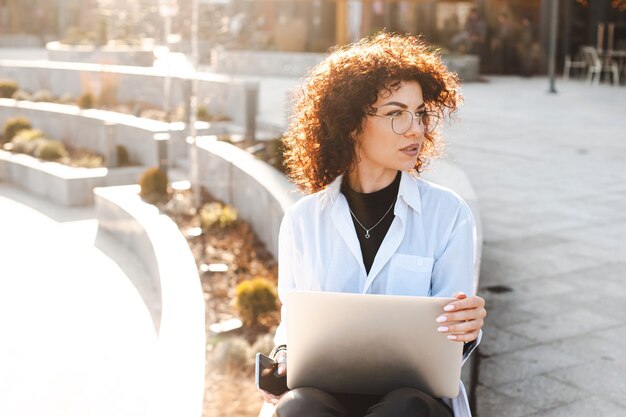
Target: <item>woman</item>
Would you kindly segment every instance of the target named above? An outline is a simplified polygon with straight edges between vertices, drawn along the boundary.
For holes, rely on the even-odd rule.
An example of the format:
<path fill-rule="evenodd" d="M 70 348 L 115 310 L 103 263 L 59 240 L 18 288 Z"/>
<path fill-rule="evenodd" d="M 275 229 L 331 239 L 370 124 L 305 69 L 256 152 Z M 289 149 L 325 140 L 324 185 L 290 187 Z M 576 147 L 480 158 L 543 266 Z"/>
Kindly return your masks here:
<path fill-rule="evenodd" d="M 291 180 L 309 195 L 301 199 L 286 213 L 281 226 L 279 241 L 279 294 L 282 300 L 290 289 L 382 294 L 454 297 L 458 299 L 445 307 L 437 321 L 439 330 L 453 342 L 464 343 L 464 361 L 477 344 L 485 315 L 484 300 L 473 294 L 475 227 L 469 207 L 453 192 L 417 178 L 429 158 L 435 156 L 442 144 L 437 129 L 439 119 L 456 109 L 460 99 L 457 75 L 448 72 L 437 56 L 415 37 L 381 33 L 352 45 L 336 50 L 312 71 L 295 111 L 295 117 L 285 137 L 286 167 Z M 263 393 L 267 400 L 277 405 L 275 413 L 281 417 L 348 416 L 470 416 L 464 388 L 456 399 L 437 399 L 415 389 L 401 389 L 382 396 L 335 394 L 309 388 L 292 390 L 280 398 Z M 276 333 L 274 355 L 282 375 L 286 372 L 286 312 L 283 307 L 282 321 Z"/>

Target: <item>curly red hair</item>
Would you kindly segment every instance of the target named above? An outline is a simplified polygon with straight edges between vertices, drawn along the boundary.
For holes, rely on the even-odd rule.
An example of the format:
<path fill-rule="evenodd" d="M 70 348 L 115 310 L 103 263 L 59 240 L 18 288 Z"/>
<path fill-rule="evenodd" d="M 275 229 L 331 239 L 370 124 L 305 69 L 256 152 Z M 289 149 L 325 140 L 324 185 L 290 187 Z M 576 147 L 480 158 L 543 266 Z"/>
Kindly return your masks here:
<path fill-rule="evenodd" d="M 285 154 L 284 166 L 289 177 L 303 192 L 310 193 L 325 189 L 337 176 L 347 173 L 356 161 L 355 138 L 361 132 L 364 115 L 374 110 L 373 106 L 382 90 L 396 90 L 405 81 L 416 81 L 420 84 L 426 108 L 442 117 L 456 110 L 461 100 L 458 77 L 446 68 L 437 52 L 431 50 L 418 36 L 394 34 L 381 32 L 358 42 L 332 50 L 330 55 L 312 69 L 296 106 L 291 124 L 283 139 Z M 443 145 L 439 130 L 426 134 L 415 168 L 419 173 L 428 161 L 439 153 Z"/>

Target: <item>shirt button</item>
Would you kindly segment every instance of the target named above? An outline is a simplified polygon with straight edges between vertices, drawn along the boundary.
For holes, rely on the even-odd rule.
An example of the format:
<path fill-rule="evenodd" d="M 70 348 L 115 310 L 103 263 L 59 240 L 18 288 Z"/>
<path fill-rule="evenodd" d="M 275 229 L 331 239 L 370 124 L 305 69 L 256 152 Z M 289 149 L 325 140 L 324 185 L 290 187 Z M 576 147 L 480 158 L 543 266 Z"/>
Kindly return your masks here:
<path fill-rule="evenodd" d="M 423 265 L 423 260 L 419 259 L 418 261 L 417 259 L 417 265 L 419 266 Z"/>

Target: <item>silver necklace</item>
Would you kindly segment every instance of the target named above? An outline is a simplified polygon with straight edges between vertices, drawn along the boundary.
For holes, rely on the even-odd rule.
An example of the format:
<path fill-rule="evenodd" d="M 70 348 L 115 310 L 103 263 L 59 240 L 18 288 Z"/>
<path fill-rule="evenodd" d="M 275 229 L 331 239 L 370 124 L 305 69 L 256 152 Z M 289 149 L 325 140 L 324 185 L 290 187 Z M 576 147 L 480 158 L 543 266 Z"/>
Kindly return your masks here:
<path fill-rule="evenodd" d="M 395 200 L 389 208 L 382 217 L 375 225 L 368 229 L 361 223 L 351 209 L 350 207 L 349 210 L 352 216 L 359 225 L 365 230 L 366 234 L 365 233 L 365 238 L 369 240 L 370 236 L 369 232 L 379 225 L 382 221 L 387 215 L 395 204 Z"/>

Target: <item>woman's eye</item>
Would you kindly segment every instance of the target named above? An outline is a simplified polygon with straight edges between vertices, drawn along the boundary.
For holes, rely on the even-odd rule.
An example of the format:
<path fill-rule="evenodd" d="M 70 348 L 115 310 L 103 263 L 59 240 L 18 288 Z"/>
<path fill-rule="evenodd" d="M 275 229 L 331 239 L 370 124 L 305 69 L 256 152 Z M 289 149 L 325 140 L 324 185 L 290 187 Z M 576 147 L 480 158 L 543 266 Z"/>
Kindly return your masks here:
<path fill-rule="evenodd" d="M 396 110 L 398 111 L 393 111 L 387 114 L 389 116 L 398 116 L 402 114 L 402 111 L 400 110 Z"/>

